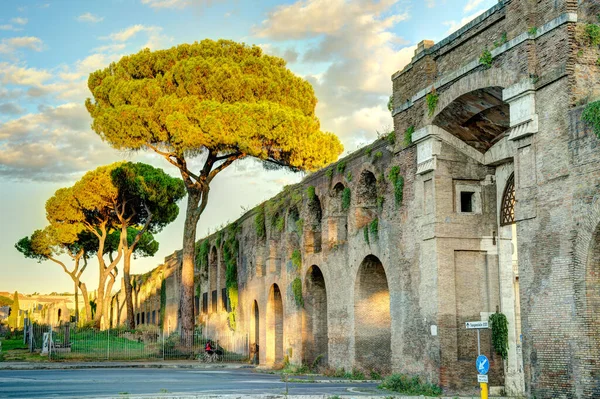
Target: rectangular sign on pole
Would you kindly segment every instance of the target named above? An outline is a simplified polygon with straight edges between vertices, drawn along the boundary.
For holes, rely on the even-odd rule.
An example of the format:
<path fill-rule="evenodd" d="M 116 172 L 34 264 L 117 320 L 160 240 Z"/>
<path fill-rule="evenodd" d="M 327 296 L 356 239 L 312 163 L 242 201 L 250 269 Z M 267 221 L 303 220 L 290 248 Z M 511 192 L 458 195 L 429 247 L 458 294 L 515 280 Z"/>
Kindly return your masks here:
<path fill-rule="evenodd" d="M 488 383 L 488 375 L 486 375 L 478 374 L 478 382 L 481 383 Z"/>
<path fill-rule="evenodd" d="M 466 322 L 466 328 L 469 329 L 485 329 L 489 328 L 489 324 L 488 321 L 475 321 L 471 322 Z"/>

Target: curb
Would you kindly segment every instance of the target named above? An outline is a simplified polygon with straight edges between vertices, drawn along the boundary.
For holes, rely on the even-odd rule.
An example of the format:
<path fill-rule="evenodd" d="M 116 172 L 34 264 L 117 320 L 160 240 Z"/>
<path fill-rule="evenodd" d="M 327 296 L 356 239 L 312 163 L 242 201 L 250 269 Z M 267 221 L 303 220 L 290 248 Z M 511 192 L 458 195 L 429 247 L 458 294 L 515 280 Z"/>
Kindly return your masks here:
<path fill-rule="evenodd" d="M 144 363 L 93 363 L 15 363 L 5 364 L 0 363 L 0 371 L 5 370 L 53 370 L 76 369 L 96 369 L 147 368 L 170 369 L 254 369 L 254 366 L 242 364 L 221 364 L 217 365 L 197 364 L 190 363 L 186 364 Z"/>

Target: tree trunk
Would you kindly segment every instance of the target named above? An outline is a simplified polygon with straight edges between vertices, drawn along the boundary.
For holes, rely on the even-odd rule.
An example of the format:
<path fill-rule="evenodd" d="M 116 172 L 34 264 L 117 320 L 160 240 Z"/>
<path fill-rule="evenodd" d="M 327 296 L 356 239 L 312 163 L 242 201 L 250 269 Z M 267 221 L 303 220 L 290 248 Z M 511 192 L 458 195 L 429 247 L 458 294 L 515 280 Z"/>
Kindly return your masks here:
<path fill-rule="evenodd" d="M 74 297 L 75 303 L 75 325 L 78 326 L 79 324 L 79 301 L 78 297 L 79 291 L 79 286 L 78 281 L 74 281 L 74 289 L 75 299 Z"/>
<path fill-rule="evenodd" d="M 84 307 L 86 314 L 86 322 L 91 322 L 92 318 L 91 306 L 89 302 L 89 298 L 86 285 L 83 282 L 79 281 L 78 283 L 83 297 Z"/>
<path fill-rule="evenodd" d="M 131 281 L 130 272 L 132 249 L 128 248 L 124 248 L 124 259 L 123 274 L 125 290 L 125 295 L 127 315 L 127 324 L 130 329 L 135 329 L 135 322 L 133 301 L 132 292 L 132 288 Z M 127 242 L 127 227 L 121 229 L 121 236 L 124 237 L 124 242 Z"/>
<path fill-rule="evenodd" d="M 107 276 L 103 265 L 100 265 L 100 272 L 99 281 L 96 298 L 96 309 L 94 317 L 94 324 L 95 328 L 100 329 L 101 327 L 101 323 L 103 315 L 104 307 L 105 288 Z"/>
<path fill-rule="evenodd" d="M 117 276 L 109 274 L 108 281 L 105 293 L 103 310 L 104 314 L 104 319 L 105 327 L 109 328 L 110 324 L 110 312 L 111 306 L 110 306 L 112 299 L 112 289 Z"/>
<path fill-rule="evenodd" d="M 181 326 L 182 334 L 181 336 L 182 344 L 187 347 L 192 345 L 193 339 L 193 333 L 195 325 L 194 320 L 194 278 L 195 248 L 196 230 L 200 214 L 198 207 L 200 201 L 201 193 L 193 188 L 188 187 L 188 200 L 183 238 L 181 282 Z"/>

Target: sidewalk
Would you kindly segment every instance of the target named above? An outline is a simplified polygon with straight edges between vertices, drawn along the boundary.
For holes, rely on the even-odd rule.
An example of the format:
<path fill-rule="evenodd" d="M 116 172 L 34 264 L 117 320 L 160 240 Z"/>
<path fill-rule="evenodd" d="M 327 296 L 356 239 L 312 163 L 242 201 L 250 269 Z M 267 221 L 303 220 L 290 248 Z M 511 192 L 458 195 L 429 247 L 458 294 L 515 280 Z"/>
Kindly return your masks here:
<path fill-rule="evenodd" d="M 243 363 L 203 363 L 196 361 L 191 361 L 156 361 L 152 362 L 144 361 L 130 361 L 126 362 L 112 361 L 82 362 L 62 362 L 58 361 L 48 362 L 0 362 L 0 370 L 36 370 L 53 369 L 51 370 L 64 369 L 123 368 L 158 368 L 181 369 L 231 369 L 254 368 L 255 366 Z"/>

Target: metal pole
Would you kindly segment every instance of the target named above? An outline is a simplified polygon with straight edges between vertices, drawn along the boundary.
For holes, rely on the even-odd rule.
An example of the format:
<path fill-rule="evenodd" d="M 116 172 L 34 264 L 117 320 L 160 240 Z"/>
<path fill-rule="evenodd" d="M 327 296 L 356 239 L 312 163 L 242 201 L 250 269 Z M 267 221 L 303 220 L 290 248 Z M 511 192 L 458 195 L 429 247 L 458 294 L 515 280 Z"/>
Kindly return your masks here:
<path fill-rule="evenodd" d="M 165 359 L 165 333 L 163 328 L 162 335 L 162 354 L 163 362 Z"/>
<path fill-rule="evenodd" d="M 480 331 L 479 329 L 475 330 L 477 331 L 477 338 L 478 352 L 478 356 L 481 355 L 480 340 Z"/>

